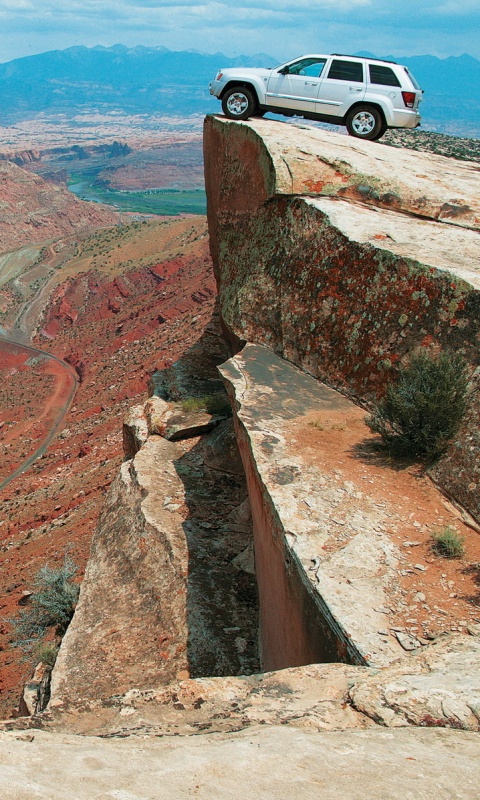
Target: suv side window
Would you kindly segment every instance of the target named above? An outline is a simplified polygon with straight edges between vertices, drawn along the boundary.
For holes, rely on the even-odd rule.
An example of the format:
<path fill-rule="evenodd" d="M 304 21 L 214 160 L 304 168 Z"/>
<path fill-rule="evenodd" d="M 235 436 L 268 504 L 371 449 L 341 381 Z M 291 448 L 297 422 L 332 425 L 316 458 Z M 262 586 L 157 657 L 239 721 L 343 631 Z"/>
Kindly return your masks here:
<path fill-rule="evenodd" d="M 304 59 L 289 66 L 288 70 L 288 74 L 307 76 L 312 77 L 319 77 L 321 74 L 326 62 L 326 59 Z"/>
<path fill-rule="evenodd" d="M 392 69 L 383 65 L 373 64 L 369 64 L 370 82 L 373 84 L 383 85 L 400 87 L 401 86 L 400 82 Z"/>
<path fill-rule="evenodd" d="M 353 82 L 358 82 L 363 83 L 363 64 L 360 62 L 356 62 L 334 59 L 330 67 L 329 73 L 327 77 L 331 79 L 342 80 Z"/>

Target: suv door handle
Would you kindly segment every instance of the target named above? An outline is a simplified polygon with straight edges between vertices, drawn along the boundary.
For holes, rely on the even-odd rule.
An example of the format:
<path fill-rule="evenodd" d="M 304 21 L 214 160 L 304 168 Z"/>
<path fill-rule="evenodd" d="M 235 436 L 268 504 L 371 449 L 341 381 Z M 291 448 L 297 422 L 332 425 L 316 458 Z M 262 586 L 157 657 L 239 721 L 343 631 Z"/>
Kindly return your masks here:
<path fill-rule="evenodd" d="M 350 86 L 349 88 L 351 92 L 358 92 L 356 93 L 363 91 L 363 89 L 362 88 L 354 87 Z"/>
<path fill-rule="evenodd" d="M 315 81 L 305 81 L 305 85 L 311 85 L 315 86 L 319 84 Z"/>

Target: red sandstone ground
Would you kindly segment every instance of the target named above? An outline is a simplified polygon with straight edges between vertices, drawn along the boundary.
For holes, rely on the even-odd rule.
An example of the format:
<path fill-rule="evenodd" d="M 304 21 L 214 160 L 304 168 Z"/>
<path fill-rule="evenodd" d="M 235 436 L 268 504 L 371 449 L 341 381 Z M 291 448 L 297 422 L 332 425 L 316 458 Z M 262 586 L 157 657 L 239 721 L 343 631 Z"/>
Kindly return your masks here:
<path fill-rule="evenodd" d="M 67 552 L 78 565 L 80 577 L 88 557 L 91 538 L 106 491 L 122 459 L 122 418 L 126 408 L 147 398 L 147 383 L 151 372 L 171 364 L 200 337 L 211 316 L 214 299 L 214 283 L 211 271 L 205 220 L 195 216 L 134 225 L 93 234 L 79 244 L 77 257 L 63 266 L 62 278 L 53 292 L 34 345 L 68 359 L 82 380 L 63 431 L 44 456 L 2 492 L 2 518 L 0 522 L 0 548 L 3 558 L 0 579 L 0 718 L 4 718 L 17 709 L 22 683 L 30 674 L 31 663 L 22 663 L 19 652 L 10 647 L 11 629 L 5 620 L 17 614 L 22 591 L 31 588 L 33 577 L 42 565 L 59 566 Z M 20 437 L 15 444 L 20 450 L 25 445 Z"/>
<path fill-rule="evenodd" d="M 39 447 L 48 442 L 58 428 L 59 414 L 67 410 L 76 386 L 75 372 L 60 360 L 38 353 L 30 348 L 0 340 L 0 373 L 3 379 L 0 383 L 0 445 L 4 451 L 0 466 L 0 490 L 5 481 L 28 461 L 35 457 Z"/>
<path fill-rule="evenodd" d="M 392 588 L 388 614 L 385 618 L 385 628 L 399 627 L 417 636 L 436 636 L 444 632 L 465 631 L 469 623 L 480 623 L 480 533 L 463 522 L 461 513 L 436 489 L 420 464 L 400 464 L 365 445 L 381 439 L 373 435 L 365 423 L 365 412 L 358 408 L 350 412 L 319 411 L 310 413 L 290 426 L 289 440 L 292 453 L 301 452 L 303 461 L 318 467 L 326 475 L 335 475 L 339 489 L 346 486 L 351 494 L 342 505 L 343 512 L 337 514 L 325 550 L 331 552 L 346 544 L 347 538 L 342 516 L 352 505 L 358 512 L 373 499 L 388 521 L 388 534 L 405 558 L 399 564 L 396 585 Z M 432 535 L 448 526 L 452 527 L 464 538 L 465 554 L 462 559 L 449 559 L 437 556 L 432 549 Z"/>

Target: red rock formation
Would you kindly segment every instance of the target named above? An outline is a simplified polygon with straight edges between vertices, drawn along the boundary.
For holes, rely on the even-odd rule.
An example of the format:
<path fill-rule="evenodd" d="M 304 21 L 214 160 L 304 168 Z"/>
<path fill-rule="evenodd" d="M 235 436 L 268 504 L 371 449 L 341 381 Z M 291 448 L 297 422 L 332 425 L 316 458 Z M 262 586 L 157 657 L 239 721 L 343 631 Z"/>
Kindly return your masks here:
<path fill-rule="evenodd" d="M 147 385 L 151 374 L 176 360 L 201 336 L 211 317 L 215 298 L 215 290 L 203 218 L 185 218 L 162 222 L 157 251 L 167 250 L 169 255 L 159 256 L 155 266 L 137 267 L 116 275 L 86 272 L 59 284 L 47 306 L 36 342 L 38 346 L 67 359 L 83 377 L 63 431 L 44 456 L 2 492 L 2 516 L 0 520 L 0 551 L 2 559 L 0 578 L 0 616 L 4 619 L 17 615 L 22 590 L 30 589 L 36 572 L 47 562 L 53 567 L 62 564 L 66 549 L 77 564 L 81 575 L 88 556 L 92 534 L 108 488 L 123 458 L 122 437 L 122 418 L 127 407 L 147 398 Z M 4 718 L 17 708 L 23 682 L 29 677 L 30 665 L 22 662 L 20 651 L 10 648 L 11 629 L 7 623 L 0 621 L 0 717 Z M 17 437 L 18 454 L 22 452 L 22 437 Z M 23 380 L 24 392 L 28 394 L 28 381 Z M 137 245 L 137 257 L 143 253 Z"/>
<path fill-rule="evenodd" d="M 2 217 L 0 240 L 0 252 L 6 252 L 31 243 L 57 237 L 69 235 L 94 228 L 115 224 L 117 217 L 115 213 L 101 206 L 79 200 L 63 186 L 46 182 L 41 178 L 6 161 L 0 161 L 0 205 Z"/>

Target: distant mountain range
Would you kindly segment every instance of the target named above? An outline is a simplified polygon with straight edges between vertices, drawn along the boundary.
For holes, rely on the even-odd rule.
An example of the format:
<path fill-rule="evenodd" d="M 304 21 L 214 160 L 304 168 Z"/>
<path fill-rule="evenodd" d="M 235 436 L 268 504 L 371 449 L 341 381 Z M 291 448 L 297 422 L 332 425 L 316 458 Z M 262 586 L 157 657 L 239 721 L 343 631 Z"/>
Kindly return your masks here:
<path fill-rule="evenodd" d="M 14 60 L 0 65 L 0 120 L 10 123 L 34 116 L 37 112 L 73 114 L 89 109 L 109 110 L 120 109 L 131 114 L 159 113 L 184 116 L 218 110 L 218 102 L 209 96 L 208 84 L 221 66 L 276 66 L 276 60 L 264 54 L 251 57 L 228 58 L 219 53 L 210 55 L 192 51 L 170 51 L 163 47 L 148 48 L 141 46 L 130 48 L 120 45 L 107 48 L 100 46 L 90 48 L 79 46 Z"/>
<path fill-rule="evenodd" d="M 208 95 L 208 85 L 219 68 L 239 65 L 272 67 L 280 62 L 266 54 L 230 58 L 220 53 L 211 55 L 193 51 L 171 51 L 163 47 L 128 47 L 116 45 L 112 47 L 72 47 L 62 51 L 53 51 L 0 64 L 0 120 L 6 124 L 33 117 L 38 113 L 74 115 L 80 111 L 97 109 L 102 111 L 119 109 L 131 114 L 151 113 L 185 117 L 191 114 L 219 111 L 219 103 Z M 409 67 L 425 91 L 422 113 L 425 127 L 442 132 L 466 136 L 480 136 L 480 61 L 466 55 L 441 59 L 427 55 L 392 59 Z"/>

